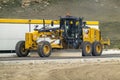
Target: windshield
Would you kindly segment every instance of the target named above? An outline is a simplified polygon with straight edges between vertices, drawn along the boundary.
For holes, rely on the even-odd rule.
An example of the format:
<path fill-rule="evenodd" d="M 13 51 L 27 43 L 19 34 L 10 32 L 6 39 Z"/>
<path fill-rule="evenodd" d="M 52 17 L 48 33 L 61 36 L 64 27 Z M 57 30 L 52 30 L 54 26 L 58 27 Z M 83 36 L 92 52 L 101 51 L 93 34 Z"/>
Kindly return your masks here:
<path fill-rule="evenodd" d="M 64 29 L 64 33 L 66 37 L 71 38 L 75 38 L 77 34 L 78 30 L 78 27 L 76 23 L 79 23 L 75 21 L 77 20 L 72 19 L 74 20 L 67 19 L 69 20 L 61 20 L 61 24 L 60 22 L 61 26 L 61 28 Z"/>

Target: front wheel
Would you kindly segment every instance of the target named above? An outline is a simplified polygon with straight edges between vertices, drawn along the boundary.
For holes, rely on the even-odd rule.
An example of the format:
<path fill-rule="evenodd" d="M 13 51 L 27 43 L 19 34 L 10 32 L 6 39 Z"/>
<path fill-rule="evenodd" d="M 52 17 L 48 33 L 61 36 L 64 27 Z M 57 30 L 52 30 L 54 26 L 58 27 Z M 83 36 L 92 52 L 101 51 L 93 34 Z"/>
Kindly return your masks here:
<path fill-rule="evenodd" d="M 52 49 L 50 43 L 46 41 L 43 41 L 39 43 L 38 46 L 38 53 L 40 57 L 49 57 L 51 55 L 51 51 Z"/>
<path fill-rule="evenodd" d="M 19 41 L 16 45 L 15 49 L 16 51 L 16 55 L 19 57 L 25 57 L 29 54 L 29 50 L 25 49 L 25 41 Z"/>

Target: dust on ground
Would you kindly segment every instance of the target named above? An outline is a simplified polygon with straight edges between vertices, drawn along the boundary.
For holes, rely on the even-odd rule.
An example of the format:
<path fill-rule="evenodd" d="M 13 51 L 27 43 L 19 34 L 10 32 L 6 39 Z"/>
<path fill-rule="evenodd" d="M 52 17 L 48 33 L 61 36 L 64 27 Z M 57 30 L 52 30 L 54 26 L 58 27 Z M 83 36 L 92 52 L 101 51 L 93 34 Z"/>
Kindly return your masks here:
<path fill-rule="evenodd" d="M 67 62 L 66 64 L 65 60 L 63 63 L 55 62 L 47 61 L 43 63 L 36 63 L 32 62 L 28 63 L 12 63 L 10 62 L 6 64 L 7 63 L 0 63 L 0 80 L 97 80 L 119 80 L 120 78 L 120 61 L 97 62 L 84 62 L 86 63 L 76 62 L 75 63 Z"/>

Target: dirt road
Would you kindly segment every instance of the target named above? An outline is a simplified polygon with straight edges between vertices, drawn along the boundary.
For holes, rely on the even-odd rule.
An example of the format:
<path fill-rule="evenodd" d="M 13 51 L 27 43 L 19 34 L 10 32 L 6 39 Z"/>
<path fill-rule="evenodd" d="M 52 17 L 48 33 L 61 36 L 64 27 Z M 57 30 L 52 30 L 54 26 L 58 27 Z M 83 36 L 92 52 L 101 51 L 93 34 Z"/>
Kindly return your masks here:
<path fill-rule="evenodd" d="M 42 63 L 32 63 L 26 64 L 28 63 L 15 64 L 11 63 L 5 64 L 0 64 L 0 80 L 119 80 L 120 78 L 120 61 L 114 61 L 110 62 L 106 62 L 90 63 L 92 62 L 84 63 L 69 63 L 71 62 L 65 63 L 60 63 L 58 62 L 54 63 L 50 62 Z"/>
<path fill-rule="evenodd" d="M 120 80 L 120 58 L 118 57 L 114 58 L 110 57 L 106 58 L 83 58 L 63 59 L 54 59 L 32 60 L 23 60 L 5 61 L 0 61 L 0 80 Z M 107 56 L 107 53 L 106 54 Z"/>

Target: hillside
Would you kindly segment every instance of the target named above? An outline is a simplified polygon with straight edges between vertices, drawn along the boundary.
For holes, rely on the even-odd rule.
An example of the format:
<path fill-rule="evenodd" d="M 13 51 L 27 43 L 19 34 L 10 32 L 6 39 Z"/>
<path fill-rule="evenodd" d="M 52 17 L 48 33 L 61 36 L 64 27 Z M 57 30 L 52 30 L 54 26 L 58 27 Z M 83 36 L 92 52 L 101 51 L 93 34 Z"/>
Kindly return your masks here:
<path fill-rule="evenodd" d="M 107 36 L 108 37 L 112 40 L 112 47 L 118 47 L 120 48 L 120 36 L 119 38 L 120 31 L 119 33 L 120 27 L 120 0 L 0 0 L 0 18 L 18 18 L 41 19 L 58 19 L 60 15 L 61 16 L 65 16 L 65 14 L 69 12 L 72 15 L 79 17 L 84 17 L 86 21 L 87 20 L 96 20 L 101 22 L 100 27 L 102 32 L 102 36 L 105 37 Z M 117 43 L 115 43 L 116 41 Z M 118 44 L 119 42 L 119 46 Z M 115 45 L 117 44 L 117 46 Z"/>
<path fill-rule="evenodd" d="M 120 20 L 120 0 L 0 0 L 0 17 L 9 18 L 40 18 L 48 18 L 52 19 L 54 18 L 58 18 L 58 16 L 64 16 L 67 12 L 71 13 L 71 15 L 77 16 L 81 16 L 85 17 L 85 19 L 93 20 L 108 21 L 116 21 Z M 8 14 L 9 13 L 11 14 Z"/>

